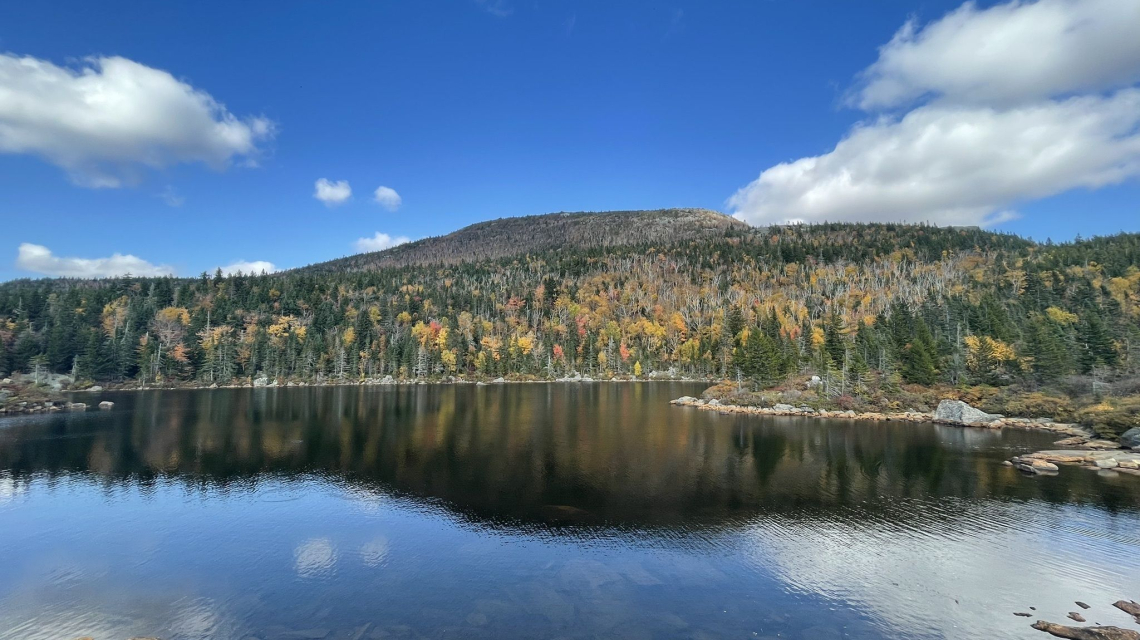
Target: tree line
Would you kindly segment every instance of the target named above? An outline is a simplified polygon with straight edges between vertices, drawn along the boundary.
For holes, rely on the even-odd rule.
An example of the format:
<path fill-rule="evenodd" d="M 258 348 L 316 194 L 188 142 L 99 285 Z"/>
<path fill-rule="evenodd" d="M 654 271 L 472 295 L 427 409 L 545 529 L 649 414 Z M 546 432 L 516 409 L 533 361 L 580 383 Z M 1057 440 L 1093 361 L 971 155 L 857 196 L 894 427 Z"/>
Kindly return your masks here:
<path fill-rule="evenodd" d="M 269 275 L 201 274 L 200 278 L 23 279 L 0 285 L 0 372 L 67 372 L 82 380 L 152 384 L 187 382 L 227 384 L 259 379 L 353 382 L 381 377 L 412 378 L 527 376 L 553 378 L 572 374 L 643 377 L 655 372 L 735 379 L 761 387 L 807 371 L 847 388 L 873 373 L 908 383 L 1052 384 L 1074 373 L 1107 380 L 1136 374 L 1140 316 L 1140 235 L 1130 234 L 1053 245 L 979 230 L 922 226 L 829 224 L 743 230 L 735 225 L 670 241 L 658 234 L 619 246 L 577 246 L 537 250 L 518 256 L 444 264 L 410 263 L 338 271 L 322 266 Z"/>

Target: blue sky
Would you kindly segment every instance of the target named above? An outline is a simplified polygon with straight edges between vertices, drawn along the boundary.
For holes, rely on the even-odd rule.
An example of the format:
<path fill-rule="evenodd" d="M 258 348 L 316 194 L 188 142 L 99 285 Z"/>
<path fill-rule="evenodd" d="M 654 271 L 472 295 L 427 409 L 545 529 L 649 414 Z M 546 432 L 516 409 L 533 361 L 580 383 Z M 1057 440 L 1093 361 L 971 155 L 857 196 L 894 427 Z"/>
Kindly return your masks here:
<path fill-rule="evenodd" d="M 185 276 L 242 261 L 265 261 L 283 269 L 357 252 L 361 238 L 421 238 L 489 218 L 559 211 L 701 206 L 736 214 L 756 224 L 795 219 L 919 219 L 944 223 L 977 223 L 1042 239 L 1140 230 L 1136 84 L 1140 79 L 1132 0 L 1090 0 L 1084 10 L 1069 0 L 1045 0 L 1019 5 L 897 1 L 573 2 L 566 0 L 458 0 L 434 2 L 375 1 L 338 5 L 268 2 L 49 2 L 0 4 L 0 143 L 0 279 L 113 269 L 115 264 L 159 264 Z M 975 55 L 974 40 L 1019 50 L 1055 66 L 1008 71 Z M 1048 36 L 1056 21 L 1079 23 L 1092 11 L 1109 16 L 1087 36 Z M 313 197 L 317 180 L 348 181 L 352 197 L 332 206 Z M 79 80 L 113 74 L 125 83 L 99 92 Z M 929 142 L 947 122 L 974 138 Z M 1063 126 L 1050 140 L 1073 134 L 1060 151 L 1030 138 Z M 382 184 L 399 193 L 400 204 L 375 202 L 373 191 Z M 105 259 L 117 253 L 143 262 L 60 262 L 60 258 Z M 1015 39 L 1026 24 L 1042 30 L 1025 45 Z M 95 95 L 119 99 L 113 106 L 91 107 Z M 1122 20 L 1131 37 L 1113 31 Z M 154 80 L 139 90 L 136 77 Z"/>

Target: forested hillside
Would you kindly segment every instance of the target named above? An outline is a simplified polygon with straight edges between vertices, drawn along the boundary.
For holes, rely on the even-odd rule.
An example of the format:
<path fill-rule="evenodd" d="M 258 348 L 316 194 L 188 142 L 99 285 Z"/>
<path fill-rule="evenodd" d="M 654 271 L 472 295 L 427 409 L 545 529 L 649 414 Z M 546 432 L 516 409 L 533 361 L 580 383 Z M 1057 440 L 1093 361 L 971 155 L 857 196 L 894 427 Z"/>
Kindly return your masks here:
<path fill-rule="evenodd" d="M 975 229 L 896 225 L 834 225 L 748 228 L 715 214 L 692 211 L 533 217 L 487 223 L 447 237 L 280 274 L 186 279 L 24 280 L 0 284 L 0 372 L 50 370 L 93 381 L 248 383 L 251 379 L 359 381 L 388 375 L 404 378 L 591 375 L 645 376 L 656 370 L 771 385 L 793 374 L 817 373 L 847 394 L 871 377 L 914 383 L 1052 384 L 1074 375 L 1105 384 L 1136 374 L 1140 357 L 1140 235 L 1122 235 L 1051 246 Z"/>

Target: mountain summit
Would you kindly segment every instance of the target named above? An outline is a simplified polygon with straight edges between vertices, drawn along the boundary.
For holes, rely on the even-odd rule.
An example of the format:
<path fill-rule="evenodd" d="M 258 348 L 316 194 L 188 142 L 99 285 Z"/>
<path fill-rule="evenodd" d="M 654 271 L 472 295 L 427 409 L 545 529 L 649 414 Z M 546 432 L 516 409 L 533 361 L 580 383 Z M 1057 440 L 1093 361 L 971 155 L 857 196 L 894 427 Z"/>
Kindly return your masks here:
<path fill-rule="evenodd" d="M 534 252 L 639 245 L 671 244 L 680 241 L 720 237 L 733 232 L 744 232 L 750 228 L 747 224 L 716 211 L 696 208 L 673 208 L 657 210 L 558 213 L 503 218 L 477 223 L 443 236 L 427 238 L 381 251 L 361 254 L 304 267 L 307 272 L 355 271 L 428 264 L 455 264 L 497 259 Z"/>

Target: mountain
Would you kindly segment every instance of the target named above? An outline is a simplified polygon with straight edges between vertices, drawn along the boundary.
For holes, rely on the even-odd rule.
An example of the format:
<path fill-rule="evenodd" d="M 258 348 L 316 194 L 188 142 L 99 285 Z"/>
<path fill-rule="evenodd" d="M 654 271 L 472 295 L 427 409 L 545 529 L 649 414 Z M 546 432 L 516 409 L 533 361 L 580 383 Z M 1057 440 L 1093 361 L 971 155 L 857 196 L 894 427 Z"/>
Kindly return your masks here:
<path fill-rule="evenodd" d="M 300 271 L 329 273 L 415 265 L 446 264 L 492 260 L 530 253 L 557 250 L 566 251 L 625 246 L 669 244 L 688 240 L 716 238 L 730 234 L 747 232 L 750 228 L 747 224 L 718 212 L 704 209 L 679 208 L 656 210 L 561 213 L 504 218 L 477 223 L 443 236 L 427 238 L 382 251 L 355 255 L 305 267 Z"/>
<path fill-rule="evenodd" d="M 646 377 L 651 372 L 731 380 L 733 389 L 782 387 L 801 401 L 850 408 L 931 407 L 931 399 L 949 393 L 982 402 L 1002 389 L 1009 402 L 986 405 L 1001 413 L 1078 417 L 1070 398 L 1083 397 L 1091 421 L 1117 430 L 1140 425 L 1140 401 L 1122 405 L 1115 398 L 1140 391 L 1140 233 L 1054 244 L 978 229 L 896 224 L 828 224 L 751 228 L 711 210 L 665 210 L 534 216 L 491 221 L 401 247 L 274 274 L 190 278 L 42 279 L 0 283 L 0 373 L 33 371 L 72 372 L 84 380 L 152 384 L 247 384 L 256 379 L 356 382 L 392 377 L 402 379 L 592 376 Z M 820 375 L 824 390 L 804 391 L 803 376 Z"/>

